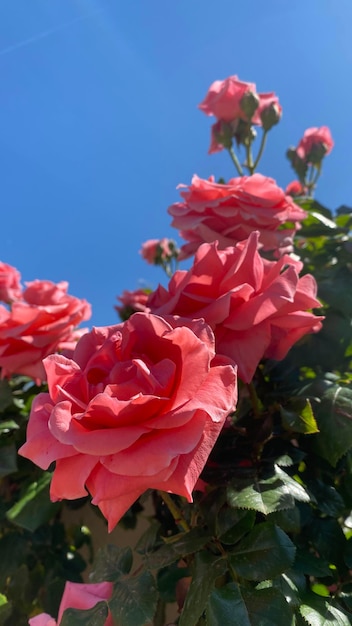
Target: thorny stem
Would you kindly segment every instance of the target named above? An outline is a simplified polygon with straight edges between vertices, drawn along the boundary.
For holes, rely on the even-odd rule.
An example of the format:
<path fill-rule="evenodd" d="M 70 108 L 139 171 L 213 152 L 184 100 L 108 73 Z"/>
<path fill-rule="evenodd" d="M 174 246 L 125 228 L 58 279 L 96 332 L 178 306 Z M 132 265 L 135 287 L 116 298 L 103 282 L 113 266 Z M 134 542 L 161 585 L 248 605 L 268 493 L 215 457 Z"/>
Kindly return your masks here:
<path fill-rule="evenodd" d="M 234 151 L 233 147 L 231 147 L 227 149 L 233 162 L 240 176 L 243 176 L 244 174 L 243 170 Z"/>
<path fill-rule="evenodd" d="M 158 491 L 159 494 L 168 508 L 172 515 L 177 525 L 181 527 L 184 531 L 188 532 L 190 530 L 189 526 L 187 522 L 184 518 L 179 508 L 168 493 L 163 491 Z"/>

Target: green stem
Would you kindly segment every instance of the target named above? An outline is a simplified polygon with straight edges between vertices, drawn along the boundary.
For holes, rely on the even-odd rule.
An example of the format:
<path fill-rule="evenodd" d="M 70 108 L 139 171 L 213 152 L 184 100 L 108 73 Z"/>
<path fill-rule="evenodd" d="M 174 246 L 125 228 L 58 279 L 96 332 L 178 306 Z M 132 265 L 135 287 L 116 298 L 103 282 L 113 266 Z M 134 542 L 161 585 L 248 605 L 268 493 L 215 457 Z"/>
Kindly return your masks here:
<path fill-rule="evenodd" d="M 252 175 L 254 171 L 253 161 L 251 149 L 251 142 L 250 139 L 246 145 L 246 165 L 250 175 Z"/>
<path fill-rule="evenodd" d="M 305 180 L 305 184 L 308 190 L 308 195 L 309 197 L 313 197 L 314 189 L 315 191 L 316 184 L 321 174 L 321 167 L 322 166 L 314 168 L 312 164 L 309 173 L 309 180 Z M 315 174 L 314 172 L 315 169 Z"/>
<path fill-rule="evenodd" d="M 264 131 L 262 135 L 261 143 L 259 149 L 257 156 L 253 165 L 253 173 L 252 171 L 253 174 L 261 158 L 266 144 L 266 140 L 268 132 L 269 131 Z"/>
<path fill-rule="evenodd" d="M 252 405 L 255 418 L 259 418 L 261 415 L 260 403 L 253 382 L 249 382 L 247 386 L 249 393 L 250 398 Z"/>
<path fill-rule="evenodd" d="M 163 262 L 162 264 L 162 268 L 163 268 L 165 272 L 169 279 L 170 278 L 171 278 L 173 274 L 172 269 L 170 263 L 166 262 Z"/>
<path fill-rule="evenodd" d="M 168 493 L 163 491 L 158 491 L 159 494 L 168 508 L 172 515 L 177 525 L 179 525 L 183 530 L 187 532 L 190 530 L 189 526 L 187 522 L 184 518 L 179 508 Z"/>
<path fill-rule="evenodd" d="M 228 151 L 233 162 L 240 176 L 243 176 L 244 174 L 243 170 L 240 164 L 232 146 L 229 149 L 228 147 Z"/>

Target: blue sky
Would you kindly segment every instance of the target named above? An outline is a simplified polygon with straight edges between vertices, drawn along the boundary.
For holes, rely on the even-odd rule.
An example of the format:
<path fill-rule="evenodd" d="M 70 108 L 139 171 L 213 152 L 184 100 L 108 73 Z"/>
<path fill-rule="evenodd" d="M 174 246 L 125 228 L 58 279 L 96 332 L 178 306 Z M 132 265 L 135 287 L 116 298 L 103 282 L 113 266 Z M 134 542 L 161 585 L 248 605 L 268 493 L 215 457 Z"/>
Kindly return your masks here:
<path fill-rule="evenodd" d="M 0 115 L 1 209 L 2 241 L 0 259 L 19 268 L 25 281 L 43 277 L 52 281 L 69 280 L 71 294 L 86 298 L 93 305 L 93 325 L 116 323 L 115 297 L 124 290 L 165 281 L 162 271 L 147 265 L 138 254 L 142 242 L 153 237 L 178 236 L 165 209 L 178 198 L 177 184 L 189 183 L 194 172 L 205 178 L 211 174 L 228 178 L 235 174 L 227 154 L 207 155 L 211 120 L 196 108 L 212 82 L 236 73 L 242 80 L 255 82 L 259 92 L 276 91 L 283 107 L 283 121 L 273 130 L 259 170 L 284 186 L 295 177 L 284 155 L 288 145 L 295 145 L 307 127 L 329 125 L 336 145 L 326 162 L 316 198 L 331 208 L 352 203 L 351 106 L 352 42 L 350 34 L 352 19 L 352 0 L 254 0 L 249 3 L 232 0 L 130 0 L 0 0 Z"/>

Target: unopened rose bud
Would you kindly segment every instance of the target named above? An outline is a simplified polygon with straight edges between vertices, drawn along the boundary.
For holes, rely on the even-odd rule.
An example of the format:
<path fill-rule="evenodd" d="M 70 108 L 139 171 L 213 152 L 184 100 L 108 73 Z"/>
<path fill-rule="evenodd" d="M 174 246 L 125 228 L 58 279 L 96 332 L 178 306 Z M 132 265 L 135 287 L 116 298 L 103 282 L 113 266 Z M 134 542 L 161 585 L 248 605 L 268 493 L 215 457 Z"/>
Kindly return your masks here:
<path fill-rule="evenodd" d="M 292 167 L 296 173 L 300 181 L 300 182 L 304 182 L 308 167 L 306 162 L 298 156 L 296 149 L 291 147 L 287 150 L 286 155 L 290 162 Z"/>
<path fill-rule="evenodd" d="M 291 146 L 287 151 L 286 154 L 287 157 L 291 163 L 292 165 L 297 155 L 296 153 L 296 149 L 295 148 Z"/>
<path fill-rule="evenodd" d="M 327 148 L 325 144 L 321 142 L 312 145 L 311 149 L 308 154 L 307 157 L 307 161 L 315 165 L 319 165 L 326 154 L 327 152 Z"/>
<path fill-rule="evenodd" d="M 268 131 L 281 120 L 281 111 L 277 104 L 272 103 L 261 111 L 260 115 L 262 126 L 265 131 Z"/>
<path fill-rule="evenodd" d="M 237 145 L 247 145 L 252 142 L 255 138 L 257 134 L 255 128 L 248 122 L 242 121 L 244 120 L 239 120 L 237 126 L 235 133 L 234 131 L 234 136 L 236 140 Z"/>
<path fill-rule="evenodd" d="M 212 130 L 213 136 L 217 144 L 219 144 L 229 150 L 232 146 L 233 136 L 233 131 L 230 123 L 225 122 L 221 120 L 214 124 Z"/>
<path fill-rule="evenodd" d="M 240 102 L 240 108 L 245 114 L 249 122 L 253 118 L 254 114 L 257 109 L 259 105 L 259 98 L 257 94 L 251 91 L 247 91 L 243 96 Z"/>

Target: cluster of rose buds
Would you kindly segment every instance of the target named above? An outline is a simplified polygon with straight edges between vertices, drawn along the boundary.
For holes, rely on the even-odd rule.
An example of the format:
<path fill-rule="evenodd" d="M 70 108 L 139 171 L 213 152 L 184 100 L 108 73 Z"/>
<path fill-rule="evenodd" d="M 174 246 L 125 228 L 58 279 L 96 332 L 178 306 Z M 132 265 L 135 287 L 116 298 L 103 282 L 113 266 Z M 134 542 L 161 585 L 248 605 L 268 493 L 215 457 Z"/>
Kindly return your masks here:
<path fill-rule="evenodd" d="M 199 107 L 206 115 L 217 117 L 217 122 L 212 126 L 209 153 L 217 152 L 225 148 L 231 149 L 234 137 L 238 145 L 248 143 L 255 135 L 252 126 L 260 126 L 266 132 L 279 122 L 282 112 L 282 108 L 275 93 L 257 93 L 256 84 L 241 81 L 235 75 L 222 80 L 215 81 L 210 87 L 204 100 L 200 103 Z"/>

